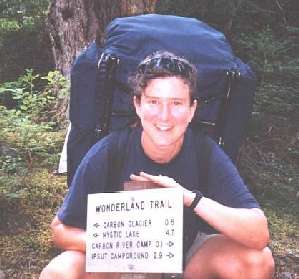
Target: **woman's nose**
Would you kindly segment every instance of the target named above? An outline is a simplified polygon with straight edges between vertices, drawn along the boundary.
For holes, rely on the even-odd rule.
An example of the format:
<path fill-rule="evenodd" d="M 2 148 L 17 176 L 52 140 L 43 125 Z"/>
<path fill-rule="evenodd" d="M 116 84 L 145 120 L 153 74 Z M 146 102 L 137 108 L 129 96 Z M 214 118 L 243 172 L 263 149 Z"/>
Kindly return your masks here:
<path fill-rule="evenodd" d="M 159 115 L 160 113 L 159 117 L 160 115 L 160 119 L 165 121 L 169 119 L 171 114 L 171 109 L 170 104 L 166 103 L 164 103 L 161 105 L 161 109 Z"/>

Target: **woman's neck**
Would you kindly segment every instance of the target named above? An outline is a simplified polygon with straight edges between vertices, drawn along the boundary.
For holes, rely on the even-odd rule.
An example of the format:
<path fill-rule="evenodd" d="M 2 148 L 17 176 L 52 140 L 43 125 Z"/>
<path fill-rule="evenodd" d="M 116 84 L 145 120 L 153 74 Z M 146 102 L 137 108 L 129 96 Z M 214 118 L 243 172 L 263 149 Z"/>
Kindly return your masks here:
<path fill-rule="evenodd" d="M 179 152 L 180 151 L 183 144 L 183 139 L 177 142 L 170 146 L 161 147 L 157 147 L 145 134 L 143 130 L 141 137 L 141 144 L 145 154 L 152 160 L 157 163 L 161 164 L 170 162 Z"/>

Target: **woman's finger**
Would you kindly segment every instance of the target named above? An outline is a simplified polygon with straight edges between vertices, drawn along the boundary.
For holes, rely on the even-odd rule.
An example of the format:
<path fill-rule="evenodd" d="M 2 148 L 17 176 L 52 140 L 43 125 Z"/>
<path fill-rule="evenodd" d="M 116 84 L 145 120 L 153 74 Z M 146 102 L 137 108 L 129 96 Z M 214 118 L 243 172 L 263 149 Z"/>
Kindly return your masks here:
<path fill-rule="evenodd" d="M 151 175 L 147 173 L 143 172 L 140 172 L 140 176 L 150 179 L 157 180 L 160 176 L 161 178 L 161 175 L 157 176 L 155 175 Z"/>
<path fill-rule="evenodd" d="M 144 177 L 151 180 L 152 181 L 163 186 L 168 187 L 181 187 L 174 179 L 167 176 L 158 175 L 158 176 L 148 174 L 144 172 L 140 172 L 140 176 Z"/>
<path fill-rule="evenodd" d="M 151 180 L 145 177 L 133 174 L 131 174 L 130 177 L 131 180 L 136 181 L 151 181 Z"/>
<path fill-rule="evenodd" d="M 156 183 L 162 184 L 164 185 L 166 180 L 167 180 L 168 177 L 160 175 L 151 175 L 144 172 L 140 172 L 140 176 L 150 180 Z"/>

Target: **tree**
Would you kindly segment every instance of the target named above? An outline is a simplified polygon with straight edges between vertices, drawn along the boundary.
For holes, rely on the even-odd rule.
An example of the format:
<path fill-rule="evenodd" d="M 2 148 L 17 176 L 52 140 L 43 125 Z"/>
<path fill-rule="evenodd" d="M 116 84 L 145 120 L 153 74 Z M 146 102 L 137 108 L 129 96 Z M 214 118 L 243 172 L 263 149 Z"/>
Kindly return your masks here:
<path fill-rule="evenodd" d="M 96 33 L 100 36 L 103 35 L 104 29 L 111 20 L 116 17 L 153 12 L 157 0 L 101 0 L 51 0 L 47 22 L 48 30 L 52 44 L 55 63 L 57 69 L 61 71 L 64 75 L 68 76 L 71 65 L 78 53 L 92 41 L 96 38 Z"/>

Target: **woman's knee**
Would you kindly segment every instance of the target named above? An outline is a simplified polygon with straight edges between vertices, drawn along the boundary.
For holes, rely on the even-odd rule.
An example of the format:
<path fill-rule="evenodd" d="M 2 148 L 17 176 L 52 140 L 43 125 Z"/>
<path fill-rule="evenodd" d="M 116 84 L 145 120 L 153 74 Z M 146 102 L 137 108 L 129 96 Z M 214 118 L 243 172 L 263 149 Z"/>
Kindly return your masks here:
<path fill-rule="evenodd" d="M 249 272 L 254 276 L 260 276 L 255 278 L 272 278 L 274 274 L 275 266 L 275 265 L 271 250 L 267 247 L 261 251 L 257 251 L 249 252 L 247 257 L 246 259 L 246 263 L 248 268 L 248 272 Z M 256 277 L 251 277 L 254 278 Z"/>
<path fill-rule="evenodd" d="M 40 279 L 52 279 L 67 278 L 72 279 L 81 278 L 85 272 L 85 254 L 80 252 L 74 251 L 65 251 L 50 261 L 50 262 L 42 271 L 40 275 Z"/>
<path fill-rule="evenodd" d="M 242 253 L 229 256 L 222 259 L 218 261 L 218 271 L 221 270 L 220 274 L 224 275 L 220 278 L 244 278 L 269 279 L 273 277 L 274 273 L 274 261 L 271 252 L 269 248 L 264 248 L 262 251 L 249 249 Z"/>
<path fill-rule="evenodd" d="M 256 278 L 261 279 L 268 278 L 272 278 L 274 273 L 274 262 L 272 254 L 269 248 L 265 248 L 262 250 L 256 250 L 245 247 L 221 235 L 219 235 L 207 240 L 204 245 L 200 248 L 191 260 L 184 273 L 189 276 L 188 278 L 213 278 L 213 276 L 219 278 L 230 278 L 228 279 L 237 278 L 237 279 L 244 278 Z"/>
<path fill-rule="evenodd" d="M 272 278 L 274 274 L 274 262 L 271 250 L 267 247 L 262 250 L 249 249 L 234 242 L 230 241 L 226 241 L 225 238 L 219 238 L 211 245 L 214 246 L 218 240 L 218 248 L 214 249 L 210 262 L 211 268 L 221 278 L 252 278 L 265 279 Z"/>

